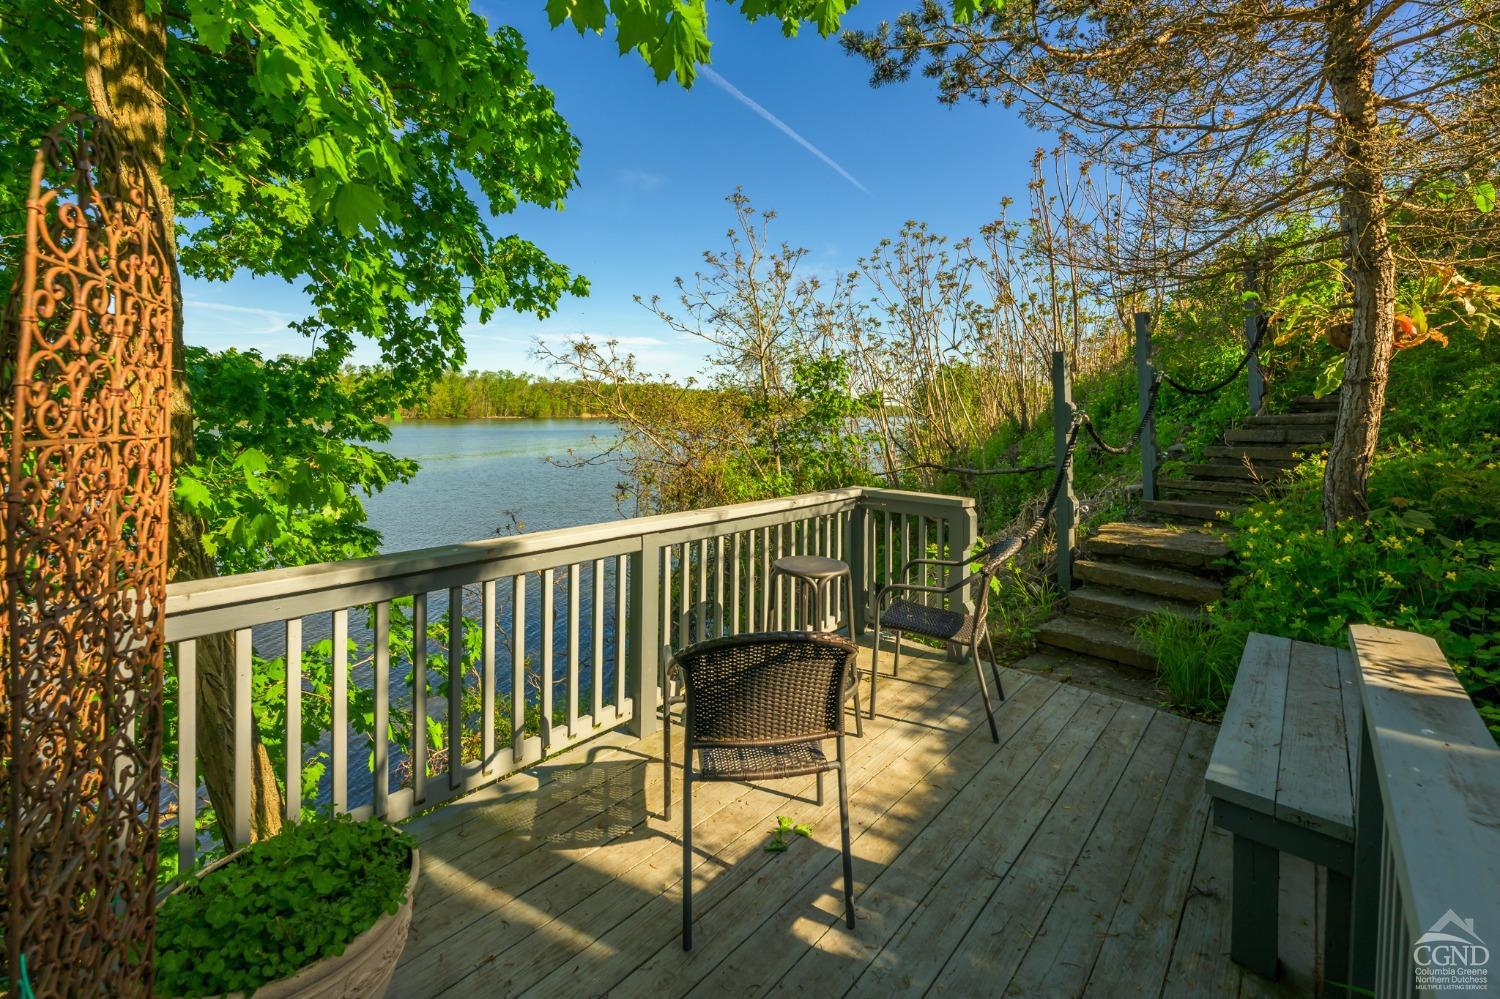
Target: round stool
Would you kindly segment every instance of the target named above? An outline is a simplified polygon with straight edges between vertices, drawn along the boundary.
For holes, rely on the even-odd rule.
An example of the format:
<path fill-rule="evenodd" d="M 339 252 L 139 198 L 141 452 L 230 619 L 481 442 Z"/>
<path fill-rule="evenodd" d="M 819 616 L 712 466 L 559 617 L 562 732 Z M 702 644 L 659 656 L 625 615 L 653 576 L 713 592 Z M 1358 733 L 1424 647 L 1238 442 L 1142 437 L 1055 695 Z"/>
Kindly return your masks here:
<path fill-rule="evenodd" d="M 764 614 L 763 631 L 771 631 L 773 601 L 778 610 L 780 603 L 780 588 L 777 584 L 777 576 L 785 576 L 793 580 L 791 584 L 802 601 L 804 621 L 813 623 L 807 630 L 820 632 L 825 621 L 824 613 L 825 607 L 823 595 L 826 588 L 831 590 L 834 582 L 841 578 L 845 581 L 846 601 L 846 618 L 844 623 L 852 643 L 855 635 L 855 618 L 852 574 L 848 564 L 838 559 L 813 555 L 782 556 L 773 561 L 769 581 L 771 600 L 767 601 Z M 859 704 L 858 682 L 856 669 L 856 681 L 852 690 L 856 723 L 856 736 L 862 736 L 862 720 Z"/>
<path fill-rule="evenodd" d="M 780 588 L 775 584 L 778 576 L 788 576 L 802 603 L 804 620 L 814 624 L 806 630 L 821 631 L 824 620 L 825 605 L 823 595 L 826 588 L 830 589 L 835 580 L 842 578 L 846 581 L 847 617 L 845 624 L 853 635 L 854 604 L 851 570 L 847 563 L 837 559 L 813 555 L 779 557 L 772 562 L 770 581 L 772 600 L 767 602 L 763 630 L 771 630 L 773 602 L 779 610 Z"/>

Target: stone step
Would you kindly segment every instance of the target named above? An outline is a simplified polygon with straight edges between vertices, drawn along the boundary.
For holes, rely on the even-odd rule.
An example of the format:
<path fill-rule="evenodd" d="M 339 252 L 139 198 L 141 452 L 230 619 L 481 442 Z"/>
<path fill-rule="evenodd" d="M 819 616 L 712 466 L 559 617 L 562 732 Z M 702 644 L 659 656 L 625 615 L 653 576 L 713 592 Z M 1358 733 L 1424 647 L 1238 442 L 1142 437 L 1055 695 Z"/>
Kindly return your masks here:
<path fill-rule="evenodd" d="M 1301 454 L 1318 452 L 1322 448 L 1306 445 L 1296 446 L 1215 445 L 1204 448 L 1204 456 L 1213 459 L 1220 459 L 1238 463 L 1247 457 L 1255 463 L 1282 464 L 1289 467 L 1299 464 Z"/>
<path fill-rule="evenodd" d="M 1156 565 L 1149 566 L 1079 559 L 1074 562 L 1074 573 L 1080 580 L 1118 589 L 1181 600 L 1197 604 L 1206 604 L 1218 599 L 1222 593 L 1222 586 L 1212 579 L 1179 569 Z"/>
<path fill-rule="evenodd" d="M 1225 508 L 1225 504 L 1232 504 L 1237 510 L 1258 500 L 1260 496 L 1231 496 L 1226 494 L 1187 488 L 1158 488 L 1158 500 L 1179 503 L 1195 504 L 1213 508 L 1217 511 Z M 1184 523 L 1203 523 L 1195 514 L 1185 518 Z M 1158 517 L 1170 516 L 1158 513 Z"/>
<path fill-rule="evenodd" d="M 1237 477 L 1233 479 L 1218 479 L 1196 478 L 1185 479 L 1167 478 L 1157 480 L 1158 490 L 1173 490 L 1177 492 L 1189 492 L 1207 495 L 1219 495 L 1236 500 L 1251 501 L 1265 496 L 1269 491 L 1268 484 L 1246 478 L 1242 479 Z"/>
<path fill-rule="evenodd" d="M 1011 668 L 1035 673 L 1061 683 L 1097 691 L 1155 708 L 1162 703 L 1164 696 L 1158 688 L 1154 674 L 1061 647 L 1041 645 L 1028 656 L 1011 664 Z"/>
<path fill-rule="evenodd" d="M 1332 427 L 1336 422 L 1336 410 L 1329 409 L 1302 413 L 1257 414 L 1247 418 L 1245 424 L 1251 426 L 1299 426 Z"/>
<path fill-rule="evenodd" d="M 1303 412 L 1329 410 L 1336 411 L 1339 404 L 1339 398 L 1337 394 L 1320 397 L 1308 395 L 1296 396 L 1293 401 L 1293 412 Z"/>
<path fill-rule="evenodd" d="M 1245 509 L 1243 505 L 1225 502 L 1195 502 L 1190 500 L 1160 499 L 1142 502 L 1143 510 L 1157 516 L 1173 518 L 1183 522 L 1200 523 L 1227 522 L 1231 517 Z"/>
<path fill-rule="evenodd" d="M 1199 617 L 1203 613 L 1198 606 L 1181 601 L 1099 586 L 1085 586 L 1070 593 L 1068 606 L 1071 613 L 1085 617 L 1105 619 L 1127 623 L 1155 613 L 1173 614 L 1182 617 Z"/>
<path fill-rule="evenodd" d="M 1101 621 L 1068 616 L 1064 616 L 1047 621 L 1039 630 L 1038 638 L 1044 644 L 1131 666 L 1143 670 L 1155 670 L 1156 659 L 1126 627 Z"/>
<path fill-rule="evenodd" d="M 1259 426 L 1229 430 L 1224 435 L 1224 440 L 1231 444 L 1316 444 L 1331 441 L 1333 434 L 1332 426 L 1325 427 L 1305 426 Z"/>
<path fill-rule="evenodd" d="M 1186 467 L 1188 474 L 1196 478 L 1224 481 L 1235 481 L 1264 484 L 1270 484 L 1287 475 L 1288 465 L 1254 465 L 1247 467 L 1242 463 L 1233 463 L 1221 462 L 1217 463 L 1189 464 Z"/>
<path fill-rule="evenodd" d="M 1209 533 L 1161 525 L 1126 522 L 1104 524 L 1092 535 L 1082 542 L 1082 547 L 1091 559 L 1127 558 L 1141 561 L 1194 569 L 1208 569 L 1229 555 L 1229 549 L 1220 539 Z"/>

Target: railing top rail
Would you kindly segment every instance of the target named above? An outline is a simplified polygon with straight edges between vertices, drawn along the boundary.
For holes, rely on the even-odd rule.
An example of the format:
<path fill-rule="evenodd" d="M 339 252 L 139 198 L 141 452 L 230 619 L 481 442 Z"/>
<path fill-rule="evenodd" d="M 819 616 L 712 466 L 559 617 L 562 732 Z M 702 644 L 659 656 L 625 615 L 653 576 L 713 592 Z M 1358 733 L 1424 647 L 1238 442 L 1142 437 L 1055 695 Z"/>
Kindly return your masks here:
<path fill-rule="evenodd" d="M 869 490 L 854 487 L 676 513 L 646 516 L 364 558 L 284 568 L 171 584 L 167 590 L 167 620 L 217 615 L 231 608 L 271 604 L 286 606 L 302 597 L 440 575 L 450 582 L 466 572 L 476 573 L 497 562 L 532 562 L 565 552 L 579 552 L 580 560 L 639 550 L 643 538 L 780 515 L 792 515 L 830 506 L 853 505 Z M 911 502 L 926 506 L 929 494 L 911 494 Z M 171 640 L 192 637 L 179 628 Z M 195 634 L 210 633 L 204 628 L 192 628 Z M 878 490 L 895 498 L 901 493 Z"/>
<path fill-rule="evenodd" d="M 964 510 L 976 508 L 976 500 L 972 497 L 870 487 L 859 489 L 863 503 L 873 506 L 918 506 L 939 507 Z"/>
<path fill-rule="evenodd" d="M 1383 805 L 1412 940 L 1436 925 L 1450 911 L 1478 926 L 1500 927 L 1500 901 L 1494 887 L 1500 884 L 1500 751 L 1436 643 L 1423 635 L 1357 624 L 1350 627 L 1350 645 L 1359 667 L 1361 704 L 1382 791 Z"/>

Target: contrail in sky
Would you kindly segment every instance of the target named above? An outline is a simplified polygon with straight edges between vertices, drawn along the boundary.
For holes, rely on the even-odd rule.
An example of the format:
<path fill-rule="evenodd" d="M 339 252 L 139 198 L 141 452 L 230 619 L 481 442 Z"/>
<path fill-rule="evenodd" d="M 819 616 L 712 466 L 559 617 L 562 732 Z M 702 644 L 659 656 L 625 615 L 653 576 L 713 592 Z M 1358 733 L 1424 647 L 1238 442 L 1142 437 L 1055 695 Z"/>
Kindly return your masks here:
<path fill-rule="evenodd" d="M 866 195 L 873 196 L 863 184 L 829 156 L 764 107 L 742 92 L 714 70 L 707 66 L 701 66 L 698 71 L 705 77 L 801 146 Z"/>

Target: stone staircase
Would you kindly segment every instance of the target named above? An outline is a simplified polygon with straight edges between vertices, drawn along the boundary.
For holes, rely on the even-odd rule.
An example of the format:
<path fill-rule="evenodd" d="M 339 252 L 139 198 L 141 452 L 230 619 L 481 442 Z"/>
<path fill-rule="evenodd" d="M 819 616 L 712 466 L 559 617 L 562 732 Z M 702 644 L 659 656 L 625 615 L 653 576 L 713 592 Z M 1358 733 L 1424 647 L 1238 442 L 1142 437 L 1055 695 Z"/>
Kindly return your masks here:
<path fill-rule="evenodd" d="M 1192 617 L 1222 595 L 1224 568 L 1217 564 L 1230 553 L 1215 528 L 1268 492 L 1298 461 L 1298 454 L 1325 448 L 1333 435 L 1337 398 L 1297 398 L 1290 413 L 1255 415 L 1224 434 L 1224 444 L 1205 449 L 1205 462 L 1187 465 L 1182 477 L 1158 479 L 1158 499 L 1142 502 L 1143 519 L 1105 524 L 1082 542 L 1074 564 L 1075 589 L 1068 595 L 1067 610 L 1040 628 L 1038 653 L 1016 665 L 1091 683 L 1104 676 L 1107 688 L 1148 699 L 1156 661 L 1131 631 L 1131 622 L 1157 611 Z M 1122 664 L 1134 678 L 1107 677 Z M 1122 681 L 1135 691 L 1116 689 Z"/>

